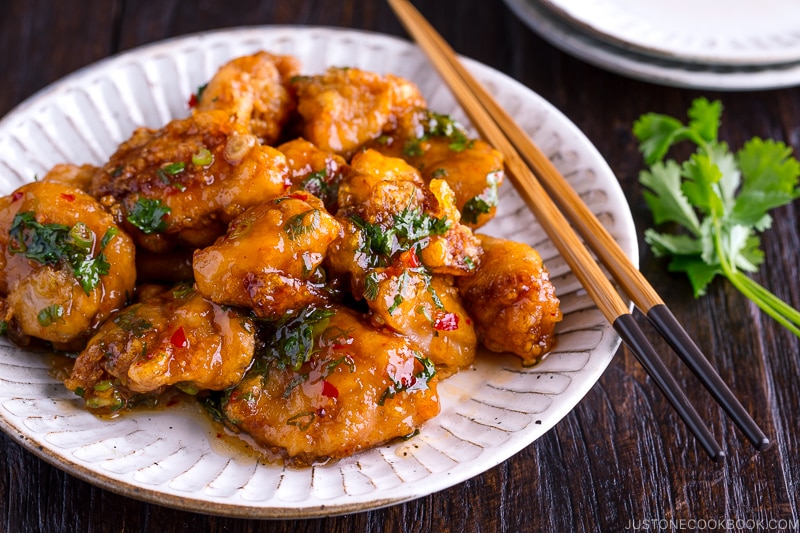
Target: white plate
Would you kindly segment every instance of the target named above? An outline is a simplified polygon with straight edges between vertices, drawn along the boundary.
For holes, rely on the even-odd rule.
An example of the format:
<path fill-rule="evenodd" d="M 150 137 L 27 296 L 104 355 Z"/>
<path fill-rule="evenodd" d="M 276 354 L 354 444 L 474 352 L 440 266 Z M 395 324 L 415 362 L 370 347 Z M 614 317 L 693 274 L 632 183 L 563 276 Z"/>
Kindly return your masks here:
<path fill-rule="evenodd" d="M 763 66 L 800 61 L 800 2 L 795 0 L 539 0 L 567 20 L 600 38 L 639 52 L 673 60 L 714 65 Z"/>
<path fill-rule="evenodd" d="M 618 46 L 605 40 L 599 39 L 567 22 L 561 17 L 555 15 L 536 0 L 504 0 L 514 13 L 533 30 L 543 38 L 562 50 L 594 65 L 622 75 L 652 83 L 686 88 L 733 91 L 770 89 L 794 86 L 800 83 L 800 62 L 795 62 L 769 66 L 732 66 L 695 63 L 662 59 Z"/>
<path fill-rule="evenodd" d="M 569 413 L 600 377 L 619 345 L 619 339 L 578 284 L 513 188 L 504 186 L 500 212 L 486 232 L 527 242 L 541 251 L 557 287 L 565 317 L 559 328 L 557 349 L 539 366 L 524 370 L 515 358 L 479 356 L 475 367 L 440 384 L 442 412 L 409 441 L 389 444 L 338 462 L 302 469 L 260 463 L 217 437 L 211 424 L 198 415 L 181 411 L 140 412 L 110 420 L 99 419 L 82 409 L 79 401 L 51 376 L 46 357 L 4 344 L 0 345 L 0 425 L 9 435 L 38 456 L 91 483 L 134 498 L 198 512 L 245 517 L 311 517 L 371 509 L 417 498 L 460 483 L 502 462 L 536 440 Z M 100 164 L 137 125 L 160 126 L 173 117 L 187 115 L 187 99 L 225 60 L 261 49 L 300 57 L 306 73 L 319 73 L 328 65 L 349 66 L 404 76 L 416 82 L 428 99 L 430 107 L 467 121 L 419 49 L 406 41 L 370 33 L 307 27 L 252 27 L 183 37 L 133 50 L 77 72 L 28 99 L 0 122 L 0 193 L 5 194 L 59 162 Z M 638 261 L 635 229 L 622 191 L 604 160 L 579 130 L 551 105 L 515 81 L 483 65 L 468 60 L 468 66 L 522 124 L 578 190 L 633 261 Z"/>

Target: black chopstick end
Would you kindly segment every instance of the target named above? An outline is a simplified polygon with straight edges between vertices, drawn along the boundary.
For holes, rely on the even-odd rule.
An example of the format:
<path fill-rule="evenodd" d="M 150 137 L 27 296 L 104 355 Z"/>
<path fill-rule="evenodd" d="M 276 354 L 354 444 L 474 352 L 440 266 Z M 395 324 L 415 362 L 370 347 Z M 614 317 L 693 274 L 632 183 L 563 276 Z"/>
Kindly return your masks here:
<path fill-rule="evenodd" d="M 632 352 L 671 404 L 691 432 L 712 460 L 717 461 L 724 457 L 725 453 L 695 409 L 690 403 L 685 394 L 644 335 L 631 314 L 624 314 L 617 317 L 613 324 L 614 329 L 618 333 L 625 344 Z"/>

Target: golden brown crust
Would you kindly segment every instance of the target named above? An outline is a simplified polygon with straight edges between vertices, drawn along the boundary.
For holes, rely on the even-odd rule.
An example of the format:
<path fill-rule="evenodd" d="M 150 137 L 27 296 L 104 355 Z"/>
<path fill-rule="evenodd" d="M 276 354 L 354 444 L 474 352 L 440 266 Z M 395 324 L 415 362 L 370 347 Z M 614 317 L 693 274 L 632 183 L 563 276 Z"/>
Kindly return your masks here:
<path fill-rule="evenodd" d="M 511 352 L 522 358 L 524 364 L 533 364 L 555 344 L 555 327 L 562 317 L 560 305 L 546 268 L 537 252 L 529 246 L 521 243 L 479 235 L 484 250 L 481 265 L 473 275 L 457 278 L 457 286 L 467 308 L 474 319 L 479 338 L 485 347 L 496 352 Z"/>

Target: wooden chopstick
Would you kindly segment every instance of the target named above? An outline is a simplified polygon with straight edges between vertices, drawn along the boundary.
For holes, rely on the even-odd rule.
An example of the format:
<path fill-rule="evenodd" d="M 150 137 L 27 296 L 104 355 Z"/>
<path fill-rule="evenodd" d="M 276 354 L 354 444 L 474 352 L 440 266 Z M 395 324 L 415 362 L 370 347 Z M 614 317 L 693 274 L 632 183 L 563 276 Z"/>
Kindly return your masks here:
<path fill-rule="evenodd" d="M 724 457 L 724 453 L 640 329 L 619 295 L 586 249 L 561 212 L 542 187 L 537 178 L 524 162 L 517 149 L 492 116 L 499 107 L 482 87 L 473 79 L 457 59 L 455 53 L 414 7 L 405 0 L 388 0 L 401 22 L 426 53 L 482 136 L 505 155 L 507 169 L 519 192 L 585 289 L 601 311 L 662 391 L 706 451 L 715 460 Z M 637 293 L 637 298 L 647 294 L 648 301 L 656 300 L 663 306 L 657 293 L 646 283 Z M 572 191 L 579 204 L 584 204 L 567 183 L 567 188 Z M 630 264 L 623 252 L 616 246 L 625 263 Z M 587 223 L 578 227 L 590 228 L 593 224 Z M 622 272 L 629 270 L 638 271 L 631 265 Z M 683 343 L 688 336 L 677 338 Z M 523 131 L 526 142 L 532 144 Z M 602 227 L 595 218 L 596 226 Z M 668 318 L 661 323 L 668 324 Z"/>
<path fill-rule="evenodd" d="M 768 448 L 769 440 L 672 313 L 652 286 L 627 257 L 618 244 L 547 157 L 531 140 L 527 134 L 470 74 L 458 60 L 454 51 L 414 8 L 408 5 L 415 13 L 409 13 L 415 25 L 424 28 L 434 48 L 442 51 L 453 70 L 472 90 L 485 109 L 506 135 L 544 185 L 587 243 L 633 302 L 645 315 L 750 441 L 759 451 Z"/>

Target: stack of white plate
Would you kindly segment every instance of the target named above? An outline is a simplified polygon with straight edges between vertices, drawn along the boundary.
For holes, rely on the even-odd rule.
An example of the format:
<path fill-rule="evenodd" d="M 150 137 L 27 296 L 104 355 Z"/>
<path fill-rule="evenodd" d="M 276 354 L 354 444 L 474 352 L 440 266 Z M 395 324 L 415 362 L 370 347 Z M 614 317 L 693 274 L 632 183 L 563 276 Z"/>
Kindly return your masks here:
<path fill-rule="evenodd" d="M 627 76 L 655 83 L 683 87 L 722 90 L 750 90 L 786 87 L 800 84 L 800 0 L 504 0 L 512 11 L 541 36 L 564 51 L 595 65 Z"/>

